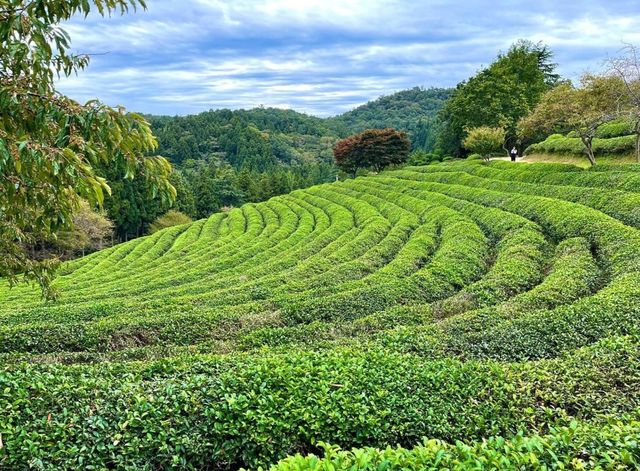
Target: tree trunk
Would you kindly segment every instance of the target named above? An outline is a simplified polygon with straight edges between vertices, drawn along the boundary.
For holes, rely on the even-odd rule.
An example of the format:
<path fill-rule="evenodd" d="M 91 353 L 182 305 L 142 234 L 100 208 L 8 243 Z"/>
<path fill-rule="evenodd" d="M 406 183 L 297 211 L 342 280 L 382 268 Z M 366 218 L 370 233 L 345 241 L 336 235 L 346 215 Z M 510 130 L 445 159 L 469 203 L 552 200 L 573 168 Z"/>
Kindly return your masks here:
<path fill-rule="evenodd" d="M 587 148 L 587 155 L 591 166 L 595 166 L 596 164 L 596 162 L 592 147 L 591 142 L 589 142 L 589 146 Z"/>
<path fill-rule="evenodd" d="M 502 146 L 503 149 L 506 153 L 508 158 L 509 157 L 510 159 L 510 151 L 509 146 L 508 146 L 506 141 L 505 141 Z"/>
<path fill-rule="evenodd" d="M 592 137 L 581 137 L 581 139 L 585 147 L 588 159 L 591 165 L 591 166 L 595 166 L 596 164 L 595 156 L 594 155 L 592 145 Z"/>
<path fill-rule="evenodd" d="M 636 120 L 635 131 L 636 136 L 635 137 L 635 148 L 636 160 L 639 164 L 640 162 L 640 118 Z"/>

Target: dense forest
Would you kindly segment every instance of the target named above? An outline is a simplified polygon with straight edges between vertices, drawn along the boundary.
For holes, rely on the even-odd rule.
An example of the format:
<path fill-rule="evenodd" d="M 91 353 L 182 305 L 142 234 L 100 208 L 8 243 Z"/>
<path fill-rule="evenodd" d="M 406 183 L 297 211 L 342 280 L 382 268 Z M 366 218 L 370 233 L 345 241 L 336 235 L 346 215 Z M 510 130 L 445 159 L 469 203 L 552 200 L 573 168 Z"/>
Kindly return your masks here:
<path fill-rule="evenodd" d="M 414 149 L 434 150 L 436 136 L 438 131 L 437 116 L 452 92 L 448 89 L 416 87 L 379 98 L 344 114 L 324 119 L 311 116 L 291 110 L 272 108 L 258 108 L 250 110 L 216 110 L 185 117 L 147 116 L 159 143 L 159 153 L 178 165 L 189 159 L 207 159 L 213 156 L 221 157 L 235 168 L 261 172 L 271 170 L 279 165 L 301 165 L 320 162 L 332 163 L 332 147 L 335 140 L 367 129 L 389 127 L 408 132 Z"/>

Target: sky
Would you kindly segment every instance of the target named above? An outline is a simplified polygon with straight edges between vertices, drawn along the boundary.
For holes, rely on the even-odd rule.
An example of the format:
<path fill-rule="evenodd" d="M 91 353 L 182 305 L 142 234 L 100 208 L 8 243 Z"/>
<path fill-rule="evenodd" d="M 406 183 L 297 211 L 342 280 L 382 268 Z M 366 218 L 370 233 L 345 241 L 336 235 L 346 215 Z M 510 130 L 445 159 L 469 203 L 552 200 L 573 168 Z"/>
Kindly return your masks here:
<path fill-rule="evenodd" d="M 559 73 L 574 80 L 586 71 L 598 72 L 608 56 L 615 56 L 625 43 L 640 44 L 640 2 L 636 0 L 571 1 L 557 0 L 514 1 L 370 0 L 147 0 L 148 9 L 122 16 L 75 18 L 63 26 L 71 36 L 74 52 L 92 54 L 90 68 L 60 81 L 59 90 L 82 102 L 96 97 L 111 106 L 122 105 L 131 110 L 152 114 L 185 115 L 218 108 L 252 108 L 258 106 L 288 108 L 322 117 L 342 113 L 377 97 L 415 86 L 452 87 L 492 61 L 498 53 L 520 38 L 544 42 L 554 51 Z"/>

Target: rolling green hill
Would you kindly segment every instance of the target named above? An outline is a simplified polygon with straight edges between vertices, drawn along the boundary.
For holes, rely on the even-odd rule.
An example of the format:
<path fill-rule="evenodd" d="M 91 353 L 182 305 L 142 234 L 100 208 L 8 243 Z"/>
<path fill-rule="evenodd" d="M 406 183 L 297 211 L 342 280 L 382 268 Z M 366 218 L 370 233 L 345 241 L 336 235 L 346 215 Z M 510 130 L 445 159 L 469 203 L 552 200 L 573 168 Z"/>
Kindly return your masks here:
<path fill-rule="evenodd" d="M 217 110 L 184 117 L 149 116 L 154 133 L 158 137 L 159 147 L 158 152 L 179 165 L 187 159 L 200 159 L 212 155 L 218 155 L 236 167 L 248 166 L 262 171 L 270 166 L 279 164 L 288 165 L 319 160 L 325 162 L 332 162 L 332 147 L 336 140 L 369 128 L 380 128 L 391 127 L 408 132 L 415 148 L 433 149 L 438 128 L 436 116 L 450 94 L 450 90 L 433 88 L 427 89 L 417 87 L 379 98 L 342 115 L 323 119 L 290 110 L 270 108 L 257 108 L 249 110 Z"/>
<path fill-rule="evenodd" d="M 436 116 L 452 93 L 453 89 L 432 88 L 426 89 L 417 87 L 381 97 L 344 114 L 328 119 L 328 123 L 343 137 L 350 134 L 358 133 L 366 129 L 391 127 L 400 130 L 406 131 L 409 135 L 414 149 L 423 149 L 430 152 L 434 150 L 437 135 L 441 125 Z"/>
<path fill-rule="evenodd" d="M 65 264 L 57 283 L 63 294 L 56 304 L 43 304 L 35 287 L 0 288 L 0 436 L 0 469 L 27 463 L 41 469 L 231 469 L 266 466 L 295 453 L 273 470 L 354 469 L 535 469 L 564 467 L 578 469 L 634 469 L 640 462 L 640 180 L 636 167 L 601 167 L 587 171 L 568 165 L 462 161 L 404 169 L 300 190 L 131 241 Z M 383 451 L 368 448 L 351 453 L 328 450 L 323 464 L 306 453 L 322 454 L 321 441 L 345 448 L 403 446 Z"/>

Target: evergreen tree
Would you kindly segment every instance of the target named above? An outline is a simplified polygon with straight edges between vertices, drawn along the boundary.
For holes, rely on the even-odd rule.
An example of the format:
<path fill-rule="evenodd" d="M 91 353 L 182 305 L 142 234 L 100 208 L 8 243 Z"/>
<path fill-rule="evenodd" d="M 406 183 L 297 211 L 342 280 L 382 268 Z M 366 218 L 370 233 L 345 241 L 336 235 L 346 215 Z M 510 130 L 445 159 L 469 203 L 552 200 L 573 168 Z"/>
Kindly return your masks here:
<path fill-rule="evenodd" d="M 180 170 L 174 169 L 169 178 L 169 180 L 176 190 L 176 198 L 172 208 L 191 217 L 196 217 L 196 208 L 193 190 L 190 184 Z"/>

